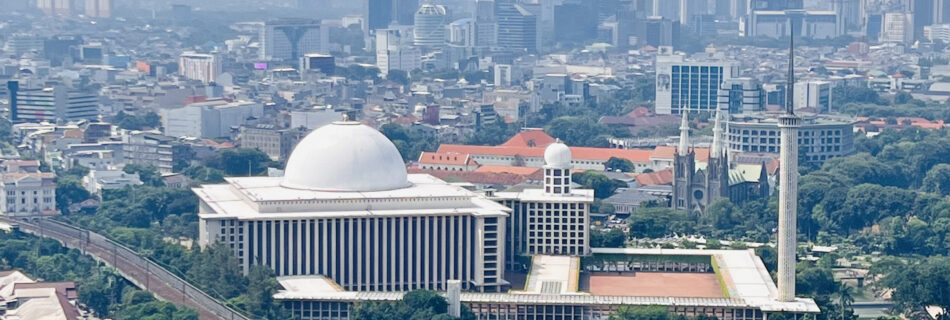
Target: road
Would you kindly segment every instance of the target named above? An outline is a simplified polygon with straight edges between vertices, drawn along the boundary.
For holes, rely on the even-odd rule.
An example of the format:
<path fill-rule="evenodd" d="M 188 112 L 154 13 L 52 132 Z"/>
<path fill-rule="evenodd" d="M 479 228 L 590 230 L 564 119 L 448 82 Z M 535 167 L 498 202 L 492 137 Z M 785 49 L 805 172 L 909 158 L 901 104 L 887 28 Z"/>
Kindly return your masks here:
<path fill-rule="evenodd" d="M 144 258 L 132 250 L 114 242 L 99 234 L 71 226 L 57 221 L 46 219 L 34 219 L 29 222 L 22 220 L 13 220 L 6 217 L 0 217 L 0 222 L 18 225 L 21 231 L 39 236 L 58 240 L 68 247 L 78 249 L 104 263 L 115 268 L 127 279 L 139 287 L 152 293 L 161 300 L 198 310 L 200 319 L 207 319 L 248 320 L 248 318 L 227 307 L 219 301 L 181 279 L 159 265 Z"/>

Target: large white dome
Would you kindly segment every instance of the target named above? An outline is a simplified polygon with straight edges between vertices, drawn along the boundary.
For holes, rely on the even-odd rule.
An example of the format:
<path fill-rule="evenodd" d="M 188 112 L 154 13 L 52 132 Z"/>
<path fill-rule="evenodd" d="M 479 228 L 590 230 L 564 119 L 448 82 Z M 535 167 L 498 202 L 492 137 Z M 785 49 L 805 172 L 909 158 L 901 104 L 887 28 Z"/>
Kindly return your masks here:
<path fill-rule="evenodd" d="M 296 147 L 288 160 L 282 185 L 289 188 L 325 191 L 348 191 L 359 192 L 392 190 L 409 186 L 406 167 L 398 151 L 392 142 L 377 130 L 356 122 L 343 121 L 330 124 L 317 129 L 306 136 Z"/>
<path fill-rule="evenodd" d="M 545 165 L 549 167 L 561 169 L 570 169 L 572 166 L 571 162 L 572 160 L 572 153 L 569 147 L 559 140 L 550 144 L 545 150 L 544 155 Z"/>

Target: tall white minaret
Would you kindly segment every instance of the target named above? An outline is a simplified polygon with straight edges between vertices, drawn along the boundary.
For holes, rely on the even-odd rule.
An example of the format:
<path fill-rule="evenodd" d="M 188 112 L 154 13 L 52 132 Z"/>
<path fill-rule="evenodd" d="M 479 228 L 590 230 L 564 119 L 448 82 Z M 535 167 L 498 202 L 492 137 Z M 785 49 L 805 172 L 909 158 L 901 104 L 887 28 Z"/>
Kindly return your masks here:
<path fill-rule="evenodd" d="M 794 27 L 790 33 L 789 52 L 788 82 L 786 92 L 786 113 L 779 117 L 779 126 L 781 133 L 780 161 L 779 210 L 778 243 L 778 300 L 787 302 L 795 300 L 797 233 L 798 167 L 798 130 L 802 119 L 794 114 L 794 86 L 795 82 L 794 73 Z"/>
<path fill-rule="evenodd" d="M 687 116 L 688 112 L 684 109 L 681 108 L 682 116 L 682 120 L 680 128 L 680 140 L 679 144 L 678 153 L 681 156 L 686 156 L 689 151 L 689 129 Z"/>

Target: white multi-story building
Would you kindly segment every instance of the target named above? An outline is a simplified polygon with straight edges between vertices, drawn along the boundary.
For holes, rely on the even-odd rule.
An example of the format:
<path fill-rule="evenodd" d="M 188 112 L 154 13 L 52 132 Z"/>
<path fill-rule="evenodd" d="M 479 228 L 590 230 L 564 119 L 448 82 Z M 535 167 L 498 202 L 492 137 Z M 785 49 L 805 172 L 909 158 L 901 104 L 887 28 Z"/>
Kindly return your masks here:
<path fill-rule="evenodd" d="M 544 155 L 544 177 L 543 188 L 527 189 L 520 192 L 502 192 L 492 193 L 493 199 L 511 208 L 512 212 L 507 224 L 506 253 L 508 263 L 514 265 L 519 261 L 518 257 L 538 254 L 582 256 L 590 254 L 589 231 L 588 233 L 590 207 L 594 199 L 593 190 L 572 189 L 572 154 L 570 148 L 559 141 L 547 146 Z"/>
<path fill-rule="evenodd" d="M 216 138 L 229 137 L 232 128 L 251 123 L 248 119 L 260 119 L 263 115 L 263 104 L 245 101 L 230 102 L 223 100 L 217 100 L 190 104 L 182 108 L 163 110 L 163 124 L 165 131 L 165 135 L 172 137 L 193 137 Z"/>
<path fill-rule="evenodd" d="M 377 66 L 380 70 L 381 74 L 386 75 L 391 70 L 411 71 L 420 68 L 422 64 L 421 58 L 422 52 L 418 47 L 412 46 L 408 36 L 407 30 L 391 28 L 392 29 L 381 29 L 376 31 L 376 48 Z"/>
<path fill-rule="evenodd" d="M 226 178 L 227 184 L 203 186 L 194 190 L 200 199 L 199 245 L 223 244 L 231 248 L 245 270 L 256 264 L 268 265 L 280 276 L 297 275 L 324 275 L 347 290 L 372 291 L 406 291 L 416 289 L 445 290 L 448 280 L 461 279 L 464 289 L 476 291 L 498 291 L 508 283 L 503 279 L 507 208 L 484 197 L 425 174 L 407 174 L 406 167 L 395 146 L 378 131 L 355 122 L 336 122 L 314 131 L 300 142 L 290 157 L 283 177 Z"/>
<path fill-rule="evenodd" d="M 826 81 L 802 81 L 795 84 L 795 92 L 794 103 L 795 109 L 811 109 L 815 112 L 826 113 L 831 111 L 832 87 L 830 82 Z"/>
<path fill-rule="evenodd" d="M 680 114 L 684 108 L 690 111 L 706 111 L 715 110 L 719 102 L 720 87 L 723 82 L 738 76 L 739 72 L 738 65 L 733 62 L 717 61 L 702 62 L 696 61 L 683 61 L 681 56 L 658 56 L 656 71 L 656 114 Z"/>
<path fill-rule="evenodd" d="M 260 58 L 264 60 L 280 60 L 296 62 L 301 57 L 309 53 L 329 53 L 329 28 L 323 26 L 320 20 L 300 19 L 281 19 L 266 22 L 261 31 L 260 38 L 261 43 Z"/>
<path fill-rule="evenodd" d="M 756 112 L 764 110 L 765 104 L 764 91 L 759 82 L 752 78 L 746 77 L 740 77 L 727 80 L 720 85 L 718 105 L 719 110 L 725 110 L 732 114 Z"/>
<path fill-rule="evenodd" d="M 929 26 L 924 26 L 924 36 L 932 42 L 938 40 L 946 43 L 950 42 L 950 24 L 937 24 Z"/>
<path fill-rule="evenodd" d="M 62 120 L 80 120 L 85 119 L 90 120 L 98 118 L 100 102 L 98 94 L 93 93 L 71 90 L 64 86 L 55 86 L 37 89 L 21 89 L 16 92 L 16 101 L 11 107 L 11 111 L 14 115 L 14 119 L 18 121 L 35 122 Z"/>
<path fill-rule="evenodd" d="M 179 60 L 179 75 L 185 78 L 209 83 L 216 82 L 218 76 L 221 72 L 221 62 L 217 55 L 211 54 L 201 54 L 193 52 L 185 52 L 180 55 Z"/>
<path fill-rule="evenodd" d="M 795 22 L 795 36 L 811 39 L 829 39 L 836 38 L 845 34 L 845 27 L 839 14 L 834 11 L 805 11 L 801 10 L 773 11 L 756 10 L 752 12 L 748 27 L 748 35 L 752 37 L 761 37 L 780 38 L 788 36 L 791 23 Z"/>
<path fill-rule="evenodd" d="M 92 194 L 97 194 L 104 190 L 120 189 L 129 186 L 143 185 L 138 173 L 127 173 L 121 170 L 91 170 L 87 175 L 82 178 L 82 184 L 84 188 Z"/>
<path fill-rule="evenodd" d="M 882 42 L 911 43 L 914 38 L 914 32 L 913 28 L 914 24 L 913 19 L 913 14 L 908 12 L 888 12 L 883 15 L 883 21 L 881 25 L 880 40 Z"/>
<path fill-rule="evenodd" d="M 4 215 L 11 216 L 49 215 L 57 213 L 55 192 L 56 186 L 54 173 L 45 172 L 11 172 L 2 174 L 3 183 L 0 201 L 0 210 Z"/>
<path fill-rule="evenodd" d="M 85 0 L 85 5 L 84 7 L 86 16 L 92 18 L 110 18 L 112 14 L 113 8 L 113 0 Z"/>
<path fill-rule="evenodd" d="M 855 153 L 853 126 L 853 121 L 846 119 L 830 118 L 826 116 L 808 116 L 803 119 L 801 127 L 798 132 L 798 144 L 802 160 L 807 163 L 820 164 L 829 159 L 849 155 Z M 781 148 L 780 131 L 778 124 L 778 119 L 759 116 L 748 115 L 740 117 L 734 117 L 728 122 L 726 135 L 729 151 L 737 153 L 779 153 Z"/>

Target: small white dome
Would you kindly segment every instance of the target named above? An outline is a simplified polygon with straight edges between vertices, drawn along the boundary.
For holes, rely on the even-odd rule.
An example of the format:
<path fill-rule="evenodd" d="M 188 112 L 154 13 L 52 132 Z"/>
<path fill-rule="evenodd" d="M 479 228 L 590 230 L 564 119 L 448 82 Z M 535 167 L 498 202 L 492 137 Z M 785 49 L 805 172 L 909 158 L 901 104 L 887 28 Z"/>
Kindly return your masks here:
<path fill-rule="evenodd" d="M 559 140 L 547 146 L 544 155 L 545 165 L 549 167 L 563 169 L 570 169 L 572 166 L 571 162 L 572 160 L 572 154 L 570 148 Z"/>
<path fill-rule="evenodd" d="M 296 147 L 288 160 L 282 185 L 289 188 L 328 191 L 355 191 L 359 192 L 392 190 L 408 187 L 407 170 L 400 154 L 392 142 L 377 130 L 356 122 L 343 121 L 330 124 L 317 129 L 306 136 Z"/>

